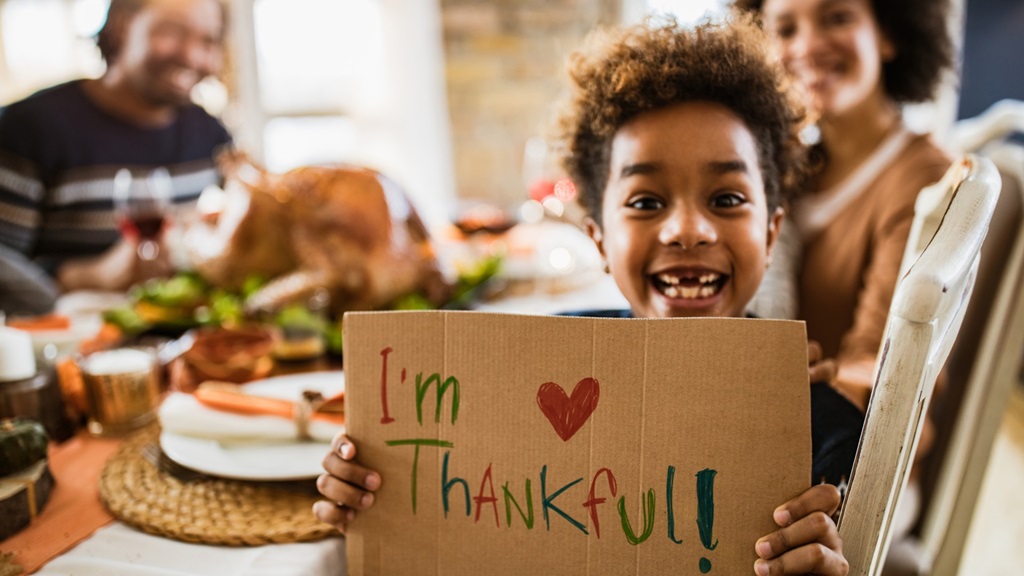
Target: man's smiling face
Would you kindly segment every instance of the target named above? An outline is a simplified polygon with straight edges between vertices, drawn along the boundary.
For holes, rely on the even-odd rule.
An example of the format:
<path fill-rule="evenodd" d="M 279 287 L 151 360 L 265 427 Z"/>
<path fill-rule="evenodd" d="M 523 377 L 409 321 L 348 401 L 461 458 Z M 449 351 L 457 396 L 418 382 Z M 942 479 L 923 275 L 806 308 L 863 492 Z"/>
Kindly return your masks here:
<path fill-rule="evenodd" d="M 191 91 L 198 82 L 219 70 L 222 58 L 223 12 L 216 0 L 153 0 L 128 20 L 123 31 L 123 42 L 111 65 L 120 68 L 134 88 L 148 100 L 156 105 L 182 105 L 189 101 Z"/>

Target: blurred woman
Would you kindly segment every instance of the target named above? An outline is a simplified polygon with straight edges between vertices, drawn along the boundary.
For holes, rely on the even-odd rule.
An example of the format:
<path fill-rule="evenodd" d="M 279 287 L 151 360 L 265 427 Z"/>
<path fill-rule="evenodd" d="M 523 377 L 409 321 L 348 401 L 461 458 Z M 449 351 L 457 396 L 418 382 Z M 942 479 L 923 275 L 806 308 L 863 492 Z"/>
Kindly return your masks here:
<path fill-rule="evenodd" d="M 798 317 L 807 322 L 808 338 L 821 343 L 825 356 L 835 358 L 838 364 L 837 387 L 863 409 L 867 405 L 874 365 L 913 216 L 915 196 L 924 187 L 940 179 L 952 160 L 930 136 L 912 133 L 903 122 L 901 104 L 930 101 L 938 90 L 944 69 L 951 65 L 953 50 L 947 27 L 948 0 L 736 0 L 737 8 L 757 13 L 795 87 L 803 93 L 810 117 L 816 119 L 815 172 L 804 195 L 793 206 L 788 225 L 795 228 L 802 248 L 802 260 L 797 266 Z"/>

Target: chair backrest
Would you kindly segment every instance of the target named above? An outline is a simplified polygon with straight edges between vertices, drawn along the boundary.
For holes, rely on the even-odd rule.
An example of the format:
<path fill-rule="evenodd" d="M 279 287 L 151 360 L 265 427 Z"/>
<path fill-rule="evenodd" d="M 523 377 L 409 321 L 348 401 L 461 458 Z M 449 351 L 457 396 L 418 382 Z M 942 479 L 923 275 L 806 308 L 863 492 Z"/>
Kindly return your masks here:
<path fill-rule="evenodd" d="M 934 383 L 960 327 L 973 288 L 981 248 L 999 195 L 1000 179 L 993 163 L 983 158 L 970 156 L 954 164 L 942 184 L 948 192 L 949 202 L 934 207 L 942 216 L 934 224 L 934 234 L 927 234 L 925 222 L 914 225 L 912 243 L 920 249 L 920 256 L 910 264 L 895 289 L 881 351 L 876 365 L 874 385 L 857 456 L 839 522 L 845 555 L 850 563 L 852 575 L 878 575 L 892 536 L 891 530 L 894 513 L 907 480 Z"/>
<path fill-rule="evenodd" d="M 958 149 L 965 152 L 972 152 L 979 151 L 991 143 L 1001 141 L 1013 134 L 1024 134 L 1024 101 L 1009 99 L 1004 99 L 993 104 L 981 114 L 972 118 L 961 120 L 954 126 L 952 137 Z"/>
<path fill-rule="evenodd" d="M 1002 189 L 983 250 L 975 291 L 947 365 L 946 387 L 937 397 L 932 413 L 938 434 L 922 478 L 923 503 L 919 539 L 921 562 L 926 573 L 936 576 L 956 575 L 984 475 L 1005 407 L 1024 360 L 1024 255 L 1024 147 L 1010 142 L 997 142 L 979 152 L 992 160 L 1002 176 Z"/>

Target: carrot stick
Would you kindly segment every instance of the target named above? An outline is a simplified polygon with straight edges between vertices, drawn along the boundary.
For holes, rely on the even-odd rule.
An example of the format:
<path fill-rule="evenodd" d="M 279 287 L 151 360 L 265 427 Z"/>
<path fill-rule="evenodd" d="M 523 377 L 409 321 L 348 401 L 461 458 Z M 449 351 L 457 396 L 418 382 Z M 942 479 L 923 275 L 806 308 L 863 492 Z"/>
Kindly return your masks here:
<path fill-rule="evenodd" d="M 67 316 L 56 314 L 49 314 L 26 318 L 9 319 L 6 326 L 27 331 L 64 330 L 70 329 L 70 320 Z"/>
<path fill-rule="evenodd" d="M 194 397 L 201 403 L 215 409 L 249 415 L 269 415 L 291 419 L 295 418 L 295 403 L 285 400 L 244 394 L 236 389 L 236 385 L 228 383 L 209 381 L 202 383 L 194 393 Z M 345 424 L 345 417 L 343 413 L 333 412 L 313 412 L 311 418 L 341 425 Z M 331 403 L 340 403 L 341 396 L 330 398 Z"/>
<path fill-rule="evenodd" d="M 294 415 L 294 403 L 284 400 L 248 395 L 219 386 L 211 386 L 207 383 L 202 383 L 194 393 L 195 398 L 201 403 L 216 409 L 243 414 L 277 416 L 292 419 Z"/>

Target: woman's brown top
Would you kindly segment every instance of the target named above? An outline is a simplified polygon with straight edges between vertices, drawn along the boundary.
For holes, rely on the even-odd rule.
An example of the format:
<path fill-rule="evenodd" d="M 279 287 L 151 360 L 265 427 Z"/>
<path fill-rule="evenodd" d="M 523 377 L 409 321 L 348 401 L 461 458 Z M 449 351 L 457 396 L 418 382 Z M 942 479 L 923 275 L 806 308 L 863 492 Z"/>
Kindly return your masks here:
<path fill-rule="evenodd" d="M 886 320 L 913 217 L 915 200 L 921 189 L 939 180 L 951 163 L 951 159 L 928 135 L 914 135 L 894 159 L 861 194 L 818 233 L 805 239 L 800 279 L 800 317 L 807 322 L 808 339 L 819 341 L 826 356 L 838 360 L 840 382 L 866 372 L 865 393 L 870 387 L 871 369 L 880 346 Z"/>

